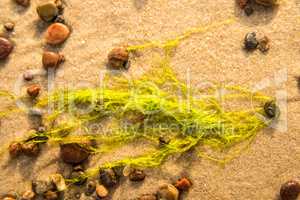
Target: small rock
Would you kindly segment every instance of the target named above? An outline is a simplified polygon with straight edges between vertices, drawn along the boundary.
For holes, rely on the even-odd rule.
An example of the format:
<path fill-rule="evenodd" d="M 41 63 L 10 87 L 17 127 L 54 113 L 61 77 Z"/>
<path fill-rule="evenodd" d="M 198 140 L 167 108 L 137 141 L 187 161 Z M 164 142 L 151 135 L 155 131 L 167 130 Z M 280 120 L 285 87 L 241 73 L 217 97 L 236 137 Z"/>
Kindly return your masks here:
<path fill-rule="evenodd" d="M 248 16 L 252 15 L 254 11 L 253 7 L 250 5 L 246 5 L 244 9 L 245 14 Z"/>
<path fill-rule="evenodd" d="M 58 13 L 59 12 L 57 7 L 55 3 L 53 2 L 48 2 L 38 5 L 37 10 L 37 12 L 40 18 L 44 21 L 49 22 L 53 20 L 57 17 Z"/>
<path fill-rule="evenodd" d="M 100 183 L 104 185 L 106 187 L 112 187 L 116 185 L 118 181 L 115 173 L 112 169 L 105 169 L 103 170 L 104 169 L 100 170 Z"/>
<path fill-rule="evenodd" d="M 270 41 L 269 38 L 266 36 L 262 37 L 264 38 L 259 39 L 258 49 L 262 52 L 265 53 L 270 49 L 270 43 L 269 45 Z"/>
<path fill-rule="evenodd" d="M 70 177 L 70 179 L 73 179 L 74 183 L 74 184 L 79 186 L 84 184 L 87 180 L 87 178 L 83 176 L 85 175 L 83 171 L 72 171 Z"/>
<path fill-rule="evenodd" d="M 254 32 L 250 32 L 252 33 L 247 33 L 244 40 L 245 49 L 249 51 L 252 50 L 256 49 L 258 45 L 258 42 L 256 38 L 256 33 Z"/>
<path fill-rule="evenodd" d="M 0 61 L 1 59 L 5 59 L 9 56 L 13 49 L 13 44 L 7 39 L 3 37 L 0 37 Z"/>
<path fill-rule="evenodd" d="M 42 180 L 37 180 L 32 182 L 32 187 L 34 192 L 39 195 L 42 195 L 48 191 L 50 191 L 54 189 L 54 187 L 52 183 L 53 182 Z"/>
<path fill-rule="evenodd" d="M 185 178 L 182 178 L 180 179 L 176 182 L 175 187 L 180 190 L 187 191 L 191 186 L 192 185 L 189 179 Z"/>
<path fill-rule="evenodd" d="M 244 9 L 248 3 L 250 1 L 248 0 L 238 0 L 238 4 L 241 9 Z"/>
<path fill-rule="evenodd" d="M 176 187 L 170 184 L 164 184 L 160 186 L 158 192 L 157 191 L 158 199 L 165 200 L 178 200 L 179 196 L 179 192 Z"/>
<path fill-rule="evenodd" d="M 37 84 L 36 84 L 29 86 L 27 89 L 27 93 L 30 97 L 35 98 L 38 96 L 41 90 L 41 87 Z"/>
<path fill-rule="evenodd" d="M 23 195 L 22 194 L 21 200 L 33 200 L 35 197 L 35 193 L 31 190 L 26 191 Z"/>
<path fill-rule="evenodd" d="M 255 0 L 256 3 L 264 6 L 273 6 L 277 4 L 278 0 Z"/>
<path fill-rule="evenodd" d="M 9 148 L 9 152 L 10 156 L 14 158 L 18 156 L 22 153 L 22 144 L 18 142 L 12 142 L 14 143 L 10 144 Z"/>
<path fill-rule="evenodd" d="M 55 23 L 51 25 L 47 29 L 45 37 L 47 43 L 51 45 L 57 45 L 62 43 L 69 37 L 70 33 L 70 29 L 65 25 L 61 23 Z"/>
<path fill-rule="evenodd" d="M 159 142 L 160 146 L 163 146 L 169 144 L 171 140 L 169 140 L 171 139 L 165 136 L 160 136 L 159 138 Z"/>
<path fill-rule="evenodd" d="M 79 164 L 83 162 L 88 158 L 90 154 L 89 150 L 82 145 L 81 145 L 77 143 L 69 143 L 67 144 L 62 144 L 60 147 L 60 151 L 61 157 L 63 161 L 69 164 Z"/>
<path fill-rule="evenodd" d="M 134 168 L 133 168 L 128 165 L 124 167 L 123 171 L 122 175 L 123 173 L 123 176 L 128 177 L 134 170 Z"/>
<path fill-rule="evenodd" d="M 132 181 L 136 182 L 141 181 L 143 181 L 145 179 L 146 175 L 143 170 L 134 169 L 129 175 L 129 180 Z"/>
<path fill-rule="evenodd" d="M 28 7 L 30 4 L 30 0 L 15 0 L 16 3 L 24 7 Z"/>
<path fill-rule="evenodd" d="M 22 144 L 22 152 L 26 155 L 31 157 L 35 157 L 39 154 L 40 150 L 39 145 L 35 143 L 26 143 Z"/>
<path fill-rule="evenodd" d="M 98 184 L 96 187 L 96 193 L 99 198 L 103 198 L 107 197 L 109 192 L 108 192 L 107 188 L 103 185 Z"/>
<path fill-rule="evenodd" d="M 25 72 L 23 75 L 23 79 L 26 81 L 30 81 L 34 79 L 34 77 L 33 73 L 29 72 Z"/>
<path fill-rule="evenodd" d="M 50 190 L 46 192 L 45 192 L 43 196 L 44 196 L 45 200 L 57 200 L 58 198 L 58 193 Z"/>
<path fill-rule="evenodd" d="M 285 183 L 281 186 L 280 193 L 281 200 L 296 200 L 300 192 L 300 186 L 299 182 L 295 181 L 296 180 L 292 180 Z"/>
<path fill-rule="evenodd" d="M 8 31 L 13 31 L 15 26 L 15 24 L 11 22 L 8 22 L 4 24 L 4 28 Z"/>
<path fill-rule="evenodd" d="M 59 192 L 61 191 L 65 191 L 67 188 L 64 177 L 60 174 L 53 174 L 55 175 L 51 175 L 50 178 L 53 183 L 56 187 L 56 188 Z"/>
<path fill-rule="evenodd" d="M 61 63 L 64 61 L 64 56 L 61 54 L 53 52 L 47 51 L 46 50 L 43 54 L 42 60 L 43 66 L 46 70 L 51 69 L 56 69 L 59 65 Z"/>
<path fill-rule="evenodd" d="M 120 48 L 115 48 L 111 50 L 111 51 L 108 55 L 108 62 L 109 66 L 113 68 L 114 69 L 125 69 L 127 68 L 127 64 L 129 59 L 129 54 L 125 47 L 118 47 Z"/>
<path fill-rule="evenodd" d="M 94 181 L 89 181 L 86 186 L 86 190 L 85 194 L 89 196 L 95 192 L 96 188 L 96 182 Z"/>
<path fill-rule="evenodd" d="M 137 199 L 140 200 L 157 200 L 157 199 L 156 195 L 152 194 L 145 194 L 141 196 Z"/>
<path fill-rule="evenodd" d="M 266 112 L 267 117 L 272 118 L 274 118 L 277 114 L 278 110 L 277 112 L 277 107 L 275 103 L 276 102 L 271 101 L 266 103 L 265 102 L 264 108 L 265 114 Z"/>

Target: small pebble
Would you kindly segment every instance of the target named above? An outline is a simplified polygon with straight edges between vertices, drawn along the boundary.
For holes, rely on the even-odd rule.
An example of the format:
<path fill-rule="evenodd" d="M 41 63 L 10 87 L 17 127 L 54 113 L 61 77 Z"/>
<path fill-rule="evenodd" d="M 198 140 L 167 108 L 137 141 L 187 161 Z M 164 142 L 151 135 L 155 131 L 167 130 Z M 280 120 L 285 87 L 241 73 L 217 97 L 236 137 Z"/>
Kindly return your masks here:
<path fill-rule="evenodd" d="M 180 190 L 187 191 L 191 186 L 192 185 L 189 179 L 185 178 L 182 178 L 178 180 L 177 181 L 175 185 L 176 188 Z"/>
<path fill-rule="evenodd" d="M 176 187 L 170 184 L 164 184 L 160 186 L 158 192 L 157 191 L 158 199 L 169 200 L 178 200 L 179 196 L 179 192 Z"/>
<path fill-rule="evenodd" d="M 265 53 L 270 49 L 270 43 L 269 45 L 270 41 L 269 38 L 266 36 L 262 37 L 264 38 L 259 39 L 258 49 L 262 52 Z"/>
<path fill-rule="evenodd" d="M 47 51 L 46 50 L 43 54 L 42 60 L 43 66 L 46 70 L 51 69 L 56 69 L 59 65 L 61 63 L 64 61 L 64 56 L 61 54 L 53 52 Z"/>
<path fill-rule="evenodd" d="M 254 11 L 253 7 L 250 5 L 246 5 L 244 9 L 245 14 L 248 16 L 252 15 Z"/>
<path fill-rule="evenodd" d="M 11 22 L 8 22 L 4 24 L 4 28 L 8 31 L 13 31 L 15 26 L 15 24 Z"/>
<path fill-rule="evenodd" d="M 134 169 L 129 175 L 129 180 L 134 182 L 143 181 L 145 179 L 146 175 L 143 170 Z"/>
<path fill-rule="evenodd" d="M 60 174 L 53 174 L 55 175 L 51 175 L 50 178 L 52 182 L 55 186 L 57 190 L 57 191 L 61 192 L 59 191 L 65 191 L 67 188 L 64 177 Z"/>
<path fill-rule="evenodd" d="M 74 184 L 79 186 L 84 184 L 87 180 L 88 179 L 82 176 L 84 176 L 84 172 L 82 171 L 72 171 L 71 176 L 70 174 L 70 179 L 74 179 Z"/>
<path fill-rule="evenodd" d="M 48 191 L 53 190 L 54 188 L 54 187 L 51 181 L 39 180 L 35 180 L 37 181 L 33 181 L 32 184 L 33 191 L 38 195 L 42 195 Z"/>
<path fill-rule="evenodd" d="M 254 32 L 250 32 L 252 33 L 247 33 L 244 40 L 245 49 L 249 51 L 252 50 L 256 49 L 258 45 L 258 42 L 256 38 L 256 33 Z"/>
<path fill-rule="evenodd" d="M 51 25 L 47 29 L 45 37 L 47 43 L 51 45 L 57 45 L 62 43 L 69 37 L 70 33 L 70 29 L 65 25 L 61 23 L 55 23 Z"/>
<path fill-rule="evenodd" d="M 26 81 L 30 81 L 34 79 L 34 77 L 33 73 L 29 72 L 25 72 L 23 75 L 23 79 Z"/>
<path fill-rule="evenodd" d="M 268 6 L 273 6 L 277 4 L 278 0 L 255 0 L 256 3 L 261 5 Z"/>
<path fill-rule="evenodd" d="M 157 200 L 157 199 L 156 195 L 152 194 L 145 194 L 141 196 L 136 200 Z"/>
<path fill-rule="evenodd" d="M 22 152 L 26 155 L 31 157 L 35 157 L 38 156 L 38 155 L 40 151 L 39 145 L 35 143 L 25 143 L 23 144 L 22 145 Z"/>
<path fill-rule="evenodd" d="M 18 156 L 22 153 L 22 144 L 18 142 L 12 142 L 14 143 L 10 144 L 9 148 L 9 152 L 10 156 L 14 158 Z"/>
<path fill-rule="evenodd" d="M 30 4 L 30 0 L 15 0 L 16 3 L 24 7 L 28 7 Z"/>
<path fill-rule="evenodd" d="M 13 44 L 7 39 L 3 37 L 0 37 L 0 61 L 1 59 L 5 59 L 9 56 L 13 49 Z"/>
<path fill-rule="evenodd" d="M 129 54 L 127 50 L 123 47 L 118 47 L 120 48 L 115 48 L 111 50 L 111 51 L 108 55 L 108 63 L 111 68 L 116 69 L 125 69 L 127 68 L 127 64 L 129 59 Z"/>
<path fill-rule="evenodd" d="M 109 193 L 106 187 L 103 185 L 98 184 L 96 187 L 96 193 L 99 198 L 103 198 L 107 197 Z"/>
<path fill-rule="evenodd" d="M 58 198 L 58 193 L 50 190 L 50 191 L 45 192 L 43 196 L 44 196 L 45 200 L 57 200 Z"/>
<path fill-rule="evenodd" d="M 103 169 L 105 170 L 100 170 L 100 174 L 99 179 L 100 177 L 100 183 L 104 185 L 106 187 L 112 187 L 116 185 L 118 181 L 115 173 L 112 169 Z"/>
<path fill-rule="evenodd" d="M 249 0 L 238 0 L 238 4 L 241 9 L 244 9 L 248 3 Z"/>
<path fill-rule="evenodd" d="M 91 195 L 95 192 L 96 188 L 96 182 L 94 181 L 89 181 L 86 186 L 86 190 L 85 194 L 89 196 Z"/>
<path fill-rule="evenodd" d="M 67 144 L 62 144 L 60 147 L 60 154 L 62 159 L 65 163 L 72 164 L 79 164 L 87 160 L 90 154 L 89 150 L 82 145 L 75 143 L 69 143 Z"/>
<path fill-rule="evenodd" d="M 300 186 L 299 182 L 295 181 L 296 180 L 292 180 L 285 183 L 281 186 L 280 193 L 281 200 L 296 200 L 300 192 Z"/>
<path fill-rule="evenodd" d="M 159 144 L 162 146 L 169 144 L 171 140 L 169 140 L 171 139 L 165 136 L 160 136 L 159 139 Z"/>
<path fill-rule="evenodd" d="M 35 98 L 38 96 L 41 90 L 41 87 L 39 85 L 35 84 L 30 86 L 27 88 L 27 93 L 30 97 Z"/>
<path fill-rule="evenodd" d="M 48 2 L 38 5 L 37 10 L 37 12 L 39 16 L 43 21 L 48 22 L 49 22 L 55 19 L 58 15 L 59 10 L 54 2 Z"/>
<path fill-rule="evenodd" d="M 31 200 L 35 199 L 35 193 L 31 190 L 26 191 L 23 195 L 22 194 L 21 200 Z"/>
<path fill-rule="evenodd" d="M 134 168 L 133 168 L 128 165 L 126 165 L 123 170 L 122 174 L 124 175 L 122 176 L 128 177 L 134 170 Z"/>
<path fill-rule="evenodd" d="M 276 104 L 272 101 L 265 103 L 264 108 L 265 114 L 266 112 L 267 117 L 272 118 L 274 118 L 276 116 L 277 112 L 277 108 Z"/>

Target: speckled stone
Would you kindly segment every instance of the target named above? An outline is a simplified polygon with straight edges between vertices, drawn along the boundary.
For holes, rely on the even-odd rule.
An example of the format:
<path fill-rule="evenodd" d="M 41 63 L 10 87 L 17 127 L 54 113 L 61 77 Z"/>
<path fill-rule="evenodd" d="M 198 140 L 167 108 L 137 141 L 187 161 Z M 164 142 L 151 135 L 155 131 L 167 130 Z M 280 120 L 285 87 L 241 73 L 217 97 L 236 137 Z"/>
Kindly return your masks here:
<path fill-rule="evenodd" d="M 13 44 L 7 39 L 3 37 L 0 37 L 0 61 L 1 59 L 5 59 L 9 56 L 13 49 Z"/>

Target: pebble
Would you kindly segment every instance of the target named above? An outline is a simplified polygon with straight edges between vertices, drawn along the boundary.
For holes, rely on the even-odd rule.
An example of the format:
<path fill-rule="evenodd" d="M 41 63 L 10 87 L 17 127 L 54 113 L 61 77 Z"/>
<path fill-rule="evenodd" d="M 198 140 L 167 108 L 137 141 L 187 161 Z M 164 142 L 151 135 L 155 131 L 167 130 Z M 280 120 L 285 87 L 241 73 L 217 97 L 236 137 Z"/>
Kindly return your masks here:
<path fill-rule="evenodd" d="M 86 186 L 86 190 L 85 194 L 89 196 L 91 195 L 95 192 L 96 188 L 96 182 L 94 181 L 89 181 Z"/>
<path fill-rule="evenodd" d="M 67 144 L 62 144 L 60 147 L 60 152 L 62 160 L 66 163 L 71 164 L 79 164 L 85 161 L 89 157 L 90 153 L 87 148 L 83 147 L 83 146 L 76 143 L 69 143 Z"/>
<path fill-rule="evenodd" d="M 38 84 L 36 84 L 29 86 L 27 89 L 27 93 L 30 97 L 35 98 L 40 94 L 41 88 Z"/>
<path fill-rule="evenodd" d="M 35 199 L 35 193 L 31 190 L 26 191 L 23 195 L 22 194 L 21 200 L 31 200 Z"/>
<path fill-rule="evenodd" d="M 241 9 L 244 9 L 248 3 L 250 1 L 248 0 L 238 0 L 238 4 Z"/>
<path fill-rule="evenodd" d="M 4 24 L 4 28 L 8 31 L 13 31 L 15 26 L 15 24 L 11 22 L 8 22 Z"/>
<path fill-rule="evenodd" d="M 28 7 L 30 4 L 30 0 L 15 0 L 16 3 L 24 7 Z"/>
<path fill-rule="evenodd" d="M 10 144 L 9 148 L 9 152 L 10 156 L 14 158 L 18 156 L 22 153 L 22 144 L 18 142 L 12 142 L 14 143 Z"/>
<path fill-rule="evenodd" d="M 179 196 L 179 192 L 176 187 L 170 184 L 164 184 L 160 186 L 158 192 L 157 191 L 158 199 L 167 200 L 178 200 Z"/>
<path fill-rule="evenodd" d="M 22 144 L 22 152 L 26 155 L 31 157 L 35 157 L 39 154 L 40 150 L 39 145 L 35 143 L 26 143 Z"/>
<path fill-rule="evenodd" d="M 281 200 L 296 200 L 300 192 L 300 186 L 299 182 L 298 182 L 294 180 L 290 180 L 282 185 L 280 190 L 280 194 Z"/>
<path fill-rule="evenodd" d="M 145 179 L 146 175 L 143 170 L 134 169 L 129 175 L 129 180 L 134 182 L 143 181 Z"/>
<path fill-rule="evenodd" d="M 30 81 L 34 79 L 34 77 L 33 73 L 29 72 L 25 72 L 23 75 L 23 79 L 26 81 Z"/>
<path fill-rule="evenodd" d="M 64 57 L 62 54 L 48 51 L 45 51 L 43 54 L 42 60 L 43 66 L 46 70 L 51 69 L 56 69 L 59 65 L 59 64 L 63 62 L 65 58 Z"/>
<path fill-rule="evenodd" d="M 35 180 L 37 181 L 33 181 L 32 184 L 33 191 L 38 195 L 42 195 L 48 191 L 50 191 L 55 188 L 54 187 L 52 183 L 53 182 L 42 180 Z"/>
<path fill-rule="evenodd" d="M 272 101 L 265 103 L 264 108 L 265 114 L 266 112 L 267 117 L 272 118 L 274 118 L 276 116 L 277 112 L 277 108 L 276 104 Z"/>
<path fill-rule="evenodd" d="M 156 195 L 152 194 L 145 194 L 141 196 L 137 199 L 140 200 L 157 200 L 157 199 Z"/>
<path fill-rule="evenodd" d="M 259 39 L 258 49 L 262 52 L 265 53 L 270 49 L 270 45 L 269 42 L 270 44 L 270 39 L 266 36 L 262 37 L 264 38 Z"/>
<path fill-rule="evenodd" d="M 253 50 L 257 48 L 258 44 L 257 38 L 256 37 L 256 33 L 254 32 L 250 32 L 252 33 L 247 33 L 244 40 L 245 49 L 249 51 L 249 50 Z"/>
<path fill-rule="evenodd" d="M 246 5 L 244 9 L 245 14 L 248 16 L 252 15 L 254 11 L 253 7 L 250 5 Z"/>
<path fill-rule="evenodd" d="M 171 140 L 169 140 L 171 139 L 165 136 L 160 136 L 159 139 L 159 144 L 162 146 L 169 144 Z"/>
<path fill-rule="evenodd" d="M 103 198 L 107 197 L 109 193 L 106 187 L 103 185 L 98 184 L 96 187 L 96 193 L 99 198 Z"/>
<path fill-rule="evenodd" d="M 261 5 L 268 6 L 273 6 L 277 4 L 278 0 L 255 0 L 256 3 Z"/>
<path fill-rule="evenodd" d="M 128 62 L 129 58 L 129 54 L 127 50 L 123 47 L 120 47 L 112 49 L 108 55 L 108 63 L 111 68 L 116 69 L 124 69 L 128 68 L 126 66 Z"/>
<path fill-rule="evenodd" d="M 37 10 L 37 12 L 39 16 L 43 21 L 48 22 L 49 22 L 55 19 L 58 15 L 59 11 L 55 3 L 53 2 L 48 2 L 38 5 Z"/>
<path fill-rule="evenodd" d="M 128 177 L 134 170 L 134 168 L 133 168 L 128 165 L 126 165 L 123 170 L 122 174 L 124 175 L 122 176 Z"/>
<path fill-rule="evenodd" d="M 51 175 L 50 178 L 52 182 L 55 186 L 58 192 L 59 191 L 65 191 L 67 188 L 64 177 L 60 174 L 53 174 L 55 175 Z"/>
<path fill-rule="evenodd" d="M 57 45 L 62 43 L 69 37 L 70 33 L 70 29 L 65 25 L 61 23 L 55 23 L 51 25 L 47 29 L 45 37 L 47 43 L 51 45 Z"/>
<path fill-rule="evenodd" d="M 58 198 L 58 193 L 54 191 L 48 190 L 50 191 L 45 192 L 44 195 L 43 194 L 45 200 L 57 200 Z"/>
<path fill-rule="evenodd" d="M 1 59 L 5 59 L 9 56 L 13 49 L 13 44 L 7 39 L 3 37 L 0 37 L 0 61 Z"/>
<path fill-rule="evenodd" d="M 180 190 L 187 191 L 191 186 L 192 185 L 190 180 L 186 178 L 182 178 L 178 180 L 177 179 L 177 183 L 176 181 L 175 187 Z"/>
<path fill-rule="evenodd" d="M 115 173 L 112 169 L 105 169 L 103 170 L 104 169 L 100 170 L 100 174 L 99 179 L 100 177 L 100 183 L 104 185 L 106 187 L 112 187 L 116 185 L 118 181 L 117 178 L 116 174 Z"/>

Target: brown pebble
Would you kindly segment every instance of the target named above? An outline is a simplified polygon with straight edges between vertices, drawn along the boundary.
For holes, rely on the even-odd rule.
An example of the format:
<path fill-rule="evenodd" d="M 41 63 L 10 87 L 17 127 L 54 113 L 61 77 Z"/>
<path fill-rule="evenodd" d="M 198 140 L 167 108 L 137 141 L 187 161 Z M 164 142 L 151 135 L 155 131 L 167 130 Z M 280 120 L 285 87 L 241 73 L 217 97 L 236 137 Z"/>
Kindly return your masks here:
<path fill-rule="evenodd" d="M 46 191 L 48 192 L 44 193 L 44 198 L 47 200 L 57 200 L 58 198 L 58 193 L 53 191 Z"/>
<path fill-rule="evenodd" d="M 177 189 L 187 191 L 191 186 L 192 185 L 189 179 L 185 178 L 182 178 L 178 180 L 177 181 L 175 185 L 175 186 Z"/>
<path fill-rule="evenodd" d="M 8 31 L 13 31 L 14 29 L 15 24 L 11 22 L 8 22 L 4 24 L 4 28 Z"/>
<path fill-rule="evenodd" d="M 113 169 L 101 169 L 99 173 L 100 173 L 99 180 L 100 178 L 100 183 L 107 187 L 112 187 L 116 185 L 118 181 L 118 179 L 116 175 L 116 174 Z"/>
<path fill-rule="evenodd" d="M 146 175 L 143 170 L 134 169 L 129 175 L 129 180 L 134 182 L 143 181 L 145 179 Z"/>
<path fill-rule="evenodd" d="M 70 33 L 70 32 L 69 28 L 65 25 L 61 23 L 55 23 L 51 25 L 47 29 L 45 37 L 47 43 L 51 45 L 57 45 L 62 43 L 69 37 Z"/>
<path fill-rule="evenodd" d="M 114 69 L 126 69 L 126 66 L 128 62 L 129 58 L 129 54 L 125 47 L 119 47 L 111 50 L 111 51 L 108 55 L 108 62 L 109 66 L 113 68 Z"/>
<path fill-rule="evenodd" d="M 42 20 L 46 22 L 50 22 L 51 21 L 57 17 L 59 11 L 55 3 L 53 2 L 46 2 L 37 6 L 37 12 L 39 16 Z"/>
<path fill-rule="evenodd" d="M 239 7 L 242 9 L 244 9 L 248 3 L 249 0 L 237 0 L 238 2 Z"/>
<path fill-rule="evenodd" d="M 26 81 L 30 81 L 34 79 L 34 75 L 30 72 L 25 72 L 23 75 L 23 79 Z"/>
<path fill-rule="evenodd" d="M 43 66 L 46 70 L 51 69 L 56 69 L 59 65 L 60 63 L 64 61 L 64 56 L 61 54 L 53 52 L 47 51 L 46 50 L 43 54 L 42 60 Z"/>
<path fill-rule="evenodd" d="M 16 3 L 24 7 L 28 7 L 30 4 L 30 0 L 15 0 Z"/>
<path fill-rule="evenodd" d="M 0 37 L 0 61 L 1 59 L 5 59 L 9 56 L 13 49 L 13 44 L 7 39 L 3 37 Z"/>
<path fill-rule="evenodd" d="M 22 144 L 18 142 L 12 142 L 14 143 L 10 144 L 9 148 L 9 152 L 10 156 L 14 158 L 15 157 L 19 156 L 22 152 Z"/>
<path fill-rule="evenodd" d="M 35 157 L 39 154 L 40 150 L 39 145 L 35 143 L 26 143 L 22 144 L 22 152 L 26 155 L 31 157 Z"/>
<path fill-rule="evenodd" d="M 41 87 L 37 84 L 36 84 L 29 86 L 27 89 L 27 93 L 30 97 L 35 98 L 38 96 L 41 90 Z"/>
<path fill-rule="evenodd" d="M 178 200 L 179 198 L 179 192 L 176 187 L 170 184 L 164 184 L 160 186 L 159 185 L 159 189 L 157 193 L 159 199 L 170 200 Z"/>
<path fill-rule="evenodd" d="M 100 185 L 100 184 L 96 186 L 96 193 L 99 198 L 103 198 L 107 197 L 109 192 L 108 192 L 107 188 L 103 185 Z"/>
<path fill-rule="evenodd" d="M 22 194 L 21 200 L 33 200 L 35 197 L 35 193 L 31 190 L 26 191 L 23 195 Z"/>
<path fill-rule="evenodd" d="M 60 152 L 62 160 L 67 163 L 70 164 L 79 164 L 83 162 L 89 157 L 90 153 L 88 149 L 82 145 L 75 143 L 70 143 L 66 144 L 62 144 L 60 148 Z"/>
<path fill-rule="evenodd" d="M 281 200 L 296 200 L 300 192 L 300 186 L 299 182 L 298 182 L 294 180 L 290 180 L 282 185 L 280 190 L 280 194 Z"/>
<path fill-rule="evenodd" d="M 270 41 L 269 38 L 266 36 L 264 36 L 264 37 L 258 40 L 258 48 L 261 52 L 266 53 L 270 48 L 270 43 L 269 45 Z"/>

